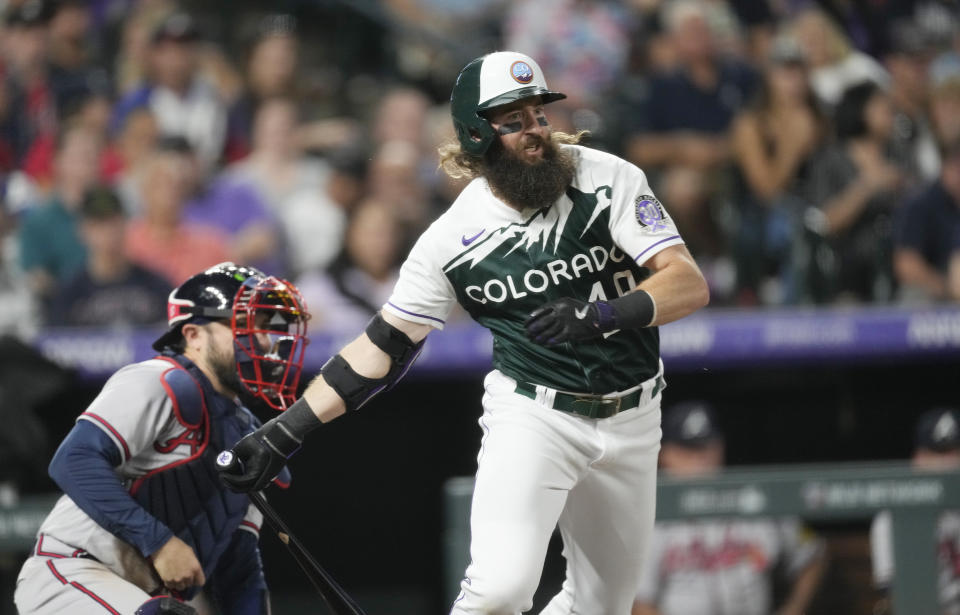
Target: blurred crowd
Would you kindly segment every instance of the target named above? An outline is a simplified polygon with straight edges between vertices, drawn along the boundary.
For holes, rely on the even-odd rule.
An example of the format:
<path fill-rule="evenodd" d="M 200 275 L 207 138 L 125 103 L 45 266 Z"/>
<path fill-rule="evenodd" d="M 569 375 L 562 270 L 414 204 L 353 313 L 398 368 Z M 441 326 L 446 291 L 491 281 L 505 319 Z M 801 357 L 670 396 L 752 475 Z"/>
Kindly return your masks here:
<path fill-rule="evenodd" d="M 616 153 L 640 166 L 675 220 L 711 285 L 713 306 L 735 306 L 956 301 L 960 296 L 960 8 L 951 0 L 445 0 L 386 0 L 376 3 L 320 2 L 238 3 L 149 0 L 0 0 L 0 332 L 27 336 L 45 326 L 138 326 L 163 322 L 166 293 L 196 270 L 226 260 L 248 263 L 297 283 L 320 328 L 355 330 L 386 300 L 409 245 L 463 187 L 437 170 L 436 148 L 453 137 L 447 102 L 455 74 L 468 60 L 489 50 L 514 49 L 538 59 L 552 87 L 569 95 L 548 110 L 555 130 L 590 130 L 588 145 Z"/>

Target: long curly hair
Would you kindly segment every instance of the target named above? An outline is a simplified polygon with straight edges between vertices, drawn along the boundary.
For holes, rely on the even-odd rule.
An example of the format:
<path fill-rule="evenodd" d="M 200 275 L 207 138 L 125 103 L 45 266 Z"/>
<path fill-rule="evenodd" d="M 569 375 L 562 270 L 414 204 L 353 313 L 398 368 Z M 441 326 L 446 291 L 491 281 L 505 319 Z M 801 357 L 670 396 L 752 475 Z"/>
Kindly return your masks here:
<path fill-rule="evenodd" d="M 439 162 L 438 167 L 444 171 L 448 176 L 454 179 L 471 179 L 481 176 L 486 162 L 483 155 L 472 155 L 463 151 L 459 141 L 451 140 L 438 147 Z M 588 130 L 580 130 L 575 135 L 559 131 L 551 132 L 550 139 L 555 145 L 566 144 L 578 144 L 584 138 L 590 134 Z"/>

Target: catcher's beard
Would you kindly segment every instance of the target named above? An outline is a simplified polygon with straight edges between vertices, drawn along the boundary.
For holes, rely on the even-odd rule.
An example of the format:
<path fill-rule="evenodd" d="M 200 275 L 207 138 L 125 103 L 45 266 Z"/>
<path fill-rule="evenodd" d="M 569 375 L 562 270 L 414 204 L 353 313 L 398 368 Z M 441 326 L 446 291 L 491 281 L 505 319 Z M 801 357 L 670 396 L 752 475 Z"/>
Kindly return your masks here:
<path fill-rule="evenodd" d="M 573 178 L 575 170 L 575 163 L 572 155 L 567 151 L 562 150 L 549 138 L 545 140 L 538 137 L 531 137 L 538 140 L 543 149 L 543 158 L 535 163 L 525 162 L 516 153 L 505 148 L 499 139 L 495 140 L 485 155 L 482 173 L 496 195 L 515 207 L 536 209 L 552 205 L 566 190 Z"/>
<path fill-rule="evenodd" d="M 213 342 L 213 338 L 208 338 L 207 358 L 208 363 L 221 385 L 231 391 L 236 395 L 240 395 L 245 389 L 244 385 L 241 383 L 235 358 L 235 352 L 233 348 L 226 350 L 217 347 Z"/>

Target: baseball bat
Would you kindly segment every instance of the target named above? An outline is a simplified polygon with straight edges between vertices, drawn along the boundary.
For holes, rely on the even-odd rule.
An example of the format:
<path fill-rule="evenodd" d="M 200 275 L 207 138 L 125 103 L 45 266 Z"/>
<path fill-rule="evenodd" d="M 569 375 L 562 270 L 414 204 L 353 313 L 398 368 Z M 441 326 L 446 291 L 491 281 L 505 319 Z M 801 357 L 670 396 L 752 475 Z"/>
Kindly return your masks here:
<path fill-rule="evenodd" d="M 301 569 L 307 576 L 334 615 L 365 615 L 365 613 L 349 594 L 342 588 L 312 556 L 309 552 L 289 529 L 275 510 L 265 499 L 261 492 L 250 492 L 249 496 L 252 502 L 263 515 L 267 522 L 277 534 L 279 539 L 287 548 Z"/>

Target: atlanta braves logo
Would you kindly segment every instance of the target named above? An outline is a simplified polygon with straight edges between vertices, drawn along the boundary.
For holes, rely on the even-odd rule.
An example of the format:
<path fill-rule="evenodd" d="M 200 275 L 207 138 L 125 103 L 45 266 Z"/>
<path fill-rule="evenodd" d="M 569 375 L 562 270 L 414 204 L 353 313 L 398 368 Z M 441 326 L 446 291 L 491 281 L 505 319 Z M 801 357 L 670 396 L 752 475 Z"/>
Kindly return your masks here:
<path fill-rule="evenodd" d="M 666 228 L 666 217 L 662 206 L 658 200 L 651 195 L 642 195 L 636 200 L 635 205 L 636 217 L 639 224 L 646 230 L 652 232 L 656 232 Z"/>
<path fill-rule="evenodd" d="M 532 68 L 525 61 L 515 61 L 510 68 L 511 75 L 515 81 L 523 84 L 527 84 L 531 82 L 534 76 Z"/>
<path fill-rule="evenodd" d="M 180 434 L 171 438 L 165 442 L 154 441 L 154 448 L 157 452 L 164 453 L 169 453 L 181 445 L 185 445 L 189 447 L 189 453 L 191 456 L 195 455 L 198 449 L 204 444 L 204 440 L 202 430 L 198 429 L 187 429 Z"/>

